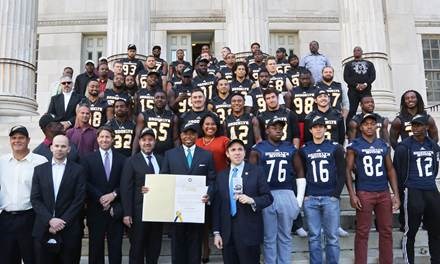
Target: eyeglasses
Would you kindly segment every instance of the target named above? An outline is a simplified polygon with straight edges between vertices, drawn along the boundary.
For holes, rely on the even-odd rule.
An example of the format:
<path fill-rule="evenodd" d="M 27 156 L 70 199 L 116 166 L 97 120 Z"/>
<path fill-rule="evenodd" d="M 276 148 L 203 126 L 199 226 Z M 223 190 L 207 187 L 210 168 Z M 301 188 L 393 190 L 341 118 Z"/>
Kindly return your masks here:
<path fill-rule="evenodd" d="M 61 82 L 62 85 L 69 85 L 73 82 Z"/>

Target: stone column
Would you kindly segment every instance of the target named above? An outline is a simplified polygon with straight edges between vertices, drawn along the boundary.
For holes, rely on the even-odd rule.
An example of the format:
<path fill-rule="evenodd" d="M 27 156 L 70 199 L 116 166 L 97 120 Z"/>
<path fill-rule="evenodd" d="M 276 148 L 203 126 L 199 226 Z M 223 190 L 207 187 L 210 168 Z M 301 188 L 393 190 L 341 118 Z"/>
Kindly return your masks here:
<path fill-rule="evenodd" d="M 251 43 L 256 42 L 260 43 L 262 51 L 265 52 L 269 49 L 269 31 L 268 27 L 267 4 L 267 0 L 226 0 L 225 10 L 226 16 L 226 43 L 234 53 L 250 51 L 250 47 Z"/>
<path fill-rule="evenodd" d="M 36 69 L 35 62 L 36 36 L 36 31 L 38 7 L 38 0 L 1 0 L 0 3 L 0 116 L 23 116 L 36 115 L 37 105 L 35 98 L 35 73 Z"/>
<path fill-rule="evenodd" d="M 375 99 L 376 107 L 376 111 L 386 115 L 395 114 L 397 109 L 391 79 L 389 60 L 387 52 L 387 46 L 386 33 L 382 0 L 339 0 L 340 8 L 341 42 L 341 53 L 344 63 L 352 59 L 353 49 L 356 46 L 361 46 L 364 52 L 364 58 L 373 62 L 376 70 L 376 79 L 372 86 L 372 92 Z"/>
<path fill-rule="evenodd" d="M 137 47 L 137 53 L 143 55 L 148 54 L 150 49 L 150 0 L 108 0 L 107 37 L 107 51 L 110 57 L 126 53 L 128 44 L 135 44 Z"/>

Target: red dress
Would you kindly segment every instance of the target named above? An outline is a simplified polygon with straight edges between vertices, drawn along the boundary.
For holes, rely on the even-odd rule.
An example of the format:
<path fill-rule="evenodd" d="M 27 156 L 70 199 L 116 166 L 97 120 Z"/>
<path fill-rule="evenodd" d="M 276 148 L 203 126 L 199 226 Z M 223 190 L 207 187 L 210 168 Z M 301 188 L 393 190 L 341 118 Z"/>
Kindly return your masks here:
<path fill-rule="evenodd" d="M 218 136 L 220 137 L 215 137 L 212 141 L 208 142 L 205 143 L 202 137 L 197 139 L 196 141 L 196 145 L 206 150 L 211 152 L 213 155 L 215 169 L 217 173 L 227 168 L 228 166 L 227 158 L 225 153 L 226 151 L 226 146 L 230 139 L 224 136 Z"/>

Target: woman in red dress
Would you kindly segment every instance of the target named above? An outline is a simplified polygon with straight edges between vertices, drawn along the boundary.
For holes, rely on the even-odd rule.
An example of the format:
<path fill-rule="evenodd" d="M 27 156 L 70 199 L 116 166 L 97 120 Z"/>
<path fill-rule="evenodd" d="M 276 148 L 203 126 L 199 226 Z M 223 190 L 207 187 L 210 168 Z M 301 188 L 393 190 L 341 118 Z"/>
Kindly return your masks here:
<path fill-rule="evenodd" d="M 226 146 L 230 140 L 221 134 L 221 126 L 218 120 L 213 113 L 207 113 L 200 121 L 200 125 L 202 132 L 202 136 L 196 140 L 196 145 L 206 150 L 211 152 L 213 154 L 214 166 L 217 174 L 221 171 L 227 168 L 228 164 L 226 154 Z M 209 256 L 210 252 L 209 245 L 209 233 L 211 222 L 210 211 L 206 215 L 206 222 L 204 228 L 203 240 L 202 257 L 202 262 L 205 263 L 209 262 Z"/>

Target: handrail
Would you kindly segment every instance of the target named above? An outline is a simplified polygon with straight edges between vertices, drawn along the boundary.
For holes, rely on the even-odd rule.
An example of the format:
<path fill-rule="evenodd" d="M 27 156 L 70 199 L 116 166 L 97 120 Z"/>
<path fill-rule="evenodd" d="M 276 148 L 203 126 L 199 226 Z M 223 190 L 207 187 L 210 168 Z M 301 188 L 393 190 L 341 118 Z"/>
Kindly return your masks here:
<path fill-rule="evenodd" d="M 431 106 L 425 107 L 425 110 L 432 112 L 440 112 L 440 103 L 436 104 Z"/>

